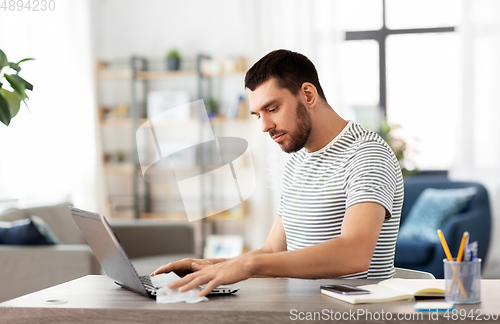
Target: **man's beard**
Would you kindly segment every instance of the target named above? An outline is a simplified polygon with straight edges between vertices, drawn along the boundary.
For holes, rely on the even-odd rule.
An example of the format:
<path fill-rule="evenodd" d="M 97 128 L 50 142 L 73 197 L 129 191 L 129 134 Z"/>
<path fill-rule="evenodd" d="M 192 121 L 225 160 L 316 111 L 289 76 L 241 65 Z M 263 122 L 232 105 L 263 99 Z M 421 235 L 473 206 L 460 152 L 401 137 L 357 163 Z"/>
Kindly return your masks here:
<path fill-rule="evenodd" d="M 311 118 L 309 113 L 304 105 L 298 100 L 296 111 L 297 125 L 297 130 L 292 132 L 288 132 L 281 130 L 275 130 L 269 133 L 272 138 L 275 134 L 287 133 L 290 137 L 290 142 L 286 145 L 287 144 L 278 143 L 283 151 L 287 153 L 293 153 L 298 151 L 304 147 L 308 139 L 311 132 L 312 126 Z"/>

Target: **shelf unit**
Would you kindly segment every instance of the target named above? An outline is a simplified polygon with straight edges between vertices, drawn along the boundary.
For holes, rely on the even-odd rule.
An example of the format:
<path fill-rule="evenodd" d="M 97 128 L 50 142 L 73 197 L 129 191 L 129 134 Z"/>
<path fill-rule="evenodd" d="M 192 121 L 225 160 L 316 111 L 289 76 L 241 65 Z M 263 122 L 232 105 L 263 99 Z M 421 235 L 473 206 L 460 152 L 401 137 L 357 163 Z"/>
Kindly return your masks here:
<path fill-rule="evenodd" d="M 132 198 L 133 218 L 170 221 L 186 221 L 185 214 L 173 212 L 157 212 L 153 207 L 151 184 L 147 183 L 143 178 L 138 157 L 135 132 L 139 126 L 147 122 L 147 95 L 150 87 L 150 83 L 159 82 L 166 79 L 175 80 L 182 78 L 194 79 L 197 84 L 197 97 L 205 100 L 212 97 L 213 86 L 212 81 L 214 76 L 207 75 L 201 72 L 201 62 L 210 58 L 204 55 L 199 55 L 196 60 L 196 69 L 173 71 L 157 71 L 149 69 L 149 60 L 137 56 L 130 59 L 128 68 L 112 69 L 107 69 L 104 64 L 98 64 L 97 77 L 99 81 L 113 82 L 117 81 L 130 83 L 130 98 L 129 113 L 106 119 L 102 113 L 101 129 L 111 131 L 121 128 L 133 130 L 128 134 L 131 145 L 131 152 L 129 161 L 122 162 L 106 157 L 104 167 L 106 175 L 128 178 L 132 180 Z M 207 232 L 215 232 L 215 221 L 242 219 L 245 208 L 244 202 L 236 211 L 231 210 L 208 217 L 202 218 L 202 247 L 204 244 Z M 213 128 L 222 127 L 229 125 L 244 126 L 248 121 L 244 119 L 228 119 L 217 116 L 209 120 Z M 163 126 L 170 127 L 177 127 L 196 128 L 201 122 L 194 118 L 182 121 L 162 121 Z M 204 173 L 199 167 L 183 171 L 187 173 Z M 127 194 L 122 194 L 114 198 L 126 200 Z M 221 77 L 230 75 L 232 73 L 222 73 L 214 77 Z M 211 211 L 203 207 L 202 213 L 205 215 Z M 202 191 L 201 203 L 205 202 L 204 192 Z M 203 135 L 200 130 L 200 143 Z M 207 227 L 211 228 L 207 231 Z"/>

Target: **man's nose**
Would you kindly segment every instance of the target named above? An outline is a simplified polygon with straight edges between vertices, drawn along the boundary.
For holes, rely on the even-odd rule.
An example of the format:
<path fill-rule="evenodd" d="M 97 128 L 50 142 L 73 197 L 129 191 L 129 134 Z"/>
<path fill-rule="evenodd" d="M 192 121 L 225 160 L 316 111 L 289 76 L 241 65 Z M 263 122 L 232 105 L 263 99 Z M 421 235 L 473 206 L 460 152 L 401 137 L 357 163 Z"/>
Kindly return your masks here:
<path fill-rule="evenodd" d="M 266 116 L 262 116 L 261 119 L 261 128 L 262 132 L 268 132 L 272 129 L 275 128 L 275 125 L 271 118 L 270 118 Z"/>

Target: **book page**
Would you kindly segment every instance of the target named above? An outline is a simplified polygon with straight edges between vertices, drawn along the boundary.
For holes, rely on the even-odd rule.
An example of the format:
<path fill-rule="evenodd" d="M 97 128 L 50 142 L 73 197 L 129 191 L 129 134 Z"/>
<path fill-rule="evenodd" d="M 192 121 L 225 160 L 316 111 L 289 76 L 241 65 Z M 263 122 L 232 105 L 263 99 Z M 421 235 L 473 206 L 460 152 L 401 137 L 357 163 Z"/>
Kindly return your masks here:
<path fill-rule="evenodd" d="M 444 296 L 445 290 L 444 284 L 445 285 L 444 281 L 429 279 L 410 279 L 392 278 L 394 279 L 389 279 L 379 282 L 378 286 L 379 285 L 390 288 L 394 289 L 417 296 Z"/>
<path fill-rule="evenodd" d="M 387 287 L 376 284 L 373 285 L 369 285 L 359 286 L 358 288 L 369 290 L 371 294 L 361 295 L 344 295 L 332 292 L 322 289 L 321 292 L 326 295 L 338 299 L 348 302 L 352 304 L 369 303 L 380 303 L 385 302 L 405 300 L 409 300 L 413 299 L 413 294 L 409 294 L 404 292 Z"/>

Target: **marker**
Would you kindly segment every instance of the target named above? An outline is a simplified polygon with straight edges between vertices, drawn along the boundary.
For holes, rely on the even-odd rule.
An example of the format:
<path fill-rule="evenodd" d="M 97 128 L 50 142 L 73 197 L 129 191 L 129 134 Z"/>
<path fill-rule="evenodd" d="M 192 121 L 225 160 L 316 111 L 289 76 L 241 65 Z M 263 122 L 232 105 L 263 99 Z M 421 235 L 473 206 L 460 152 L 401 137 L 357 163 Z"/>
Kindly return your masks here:
<path fill-rule="evenodd" d="M 477 259 L 478 248 L 478 244 L 477 241 L 475 241 L 470 244 L 471 256 L 471 261 L 476 261 Z"/>
<path fill-rule="evenodd" d="M 471 251 L 469 242 L 469 238 L 468 236 L 465 244 L 464 257 L 464 261 L 467 261 L 465 262 L 471 261 Z"/>
<path fill-rule="evenodd" d="M 469 244 L 470 256 L 470 261 L 477 261 L 477 255 L 478 245 L 477 241 L 475 241 Z M 476 268 L 474 267 L 472 267 L 471 272 L 468 277 L 468 284 L 467 282 L 468 291 L 472 291 L 473 280 L 476 274 Z"/>

